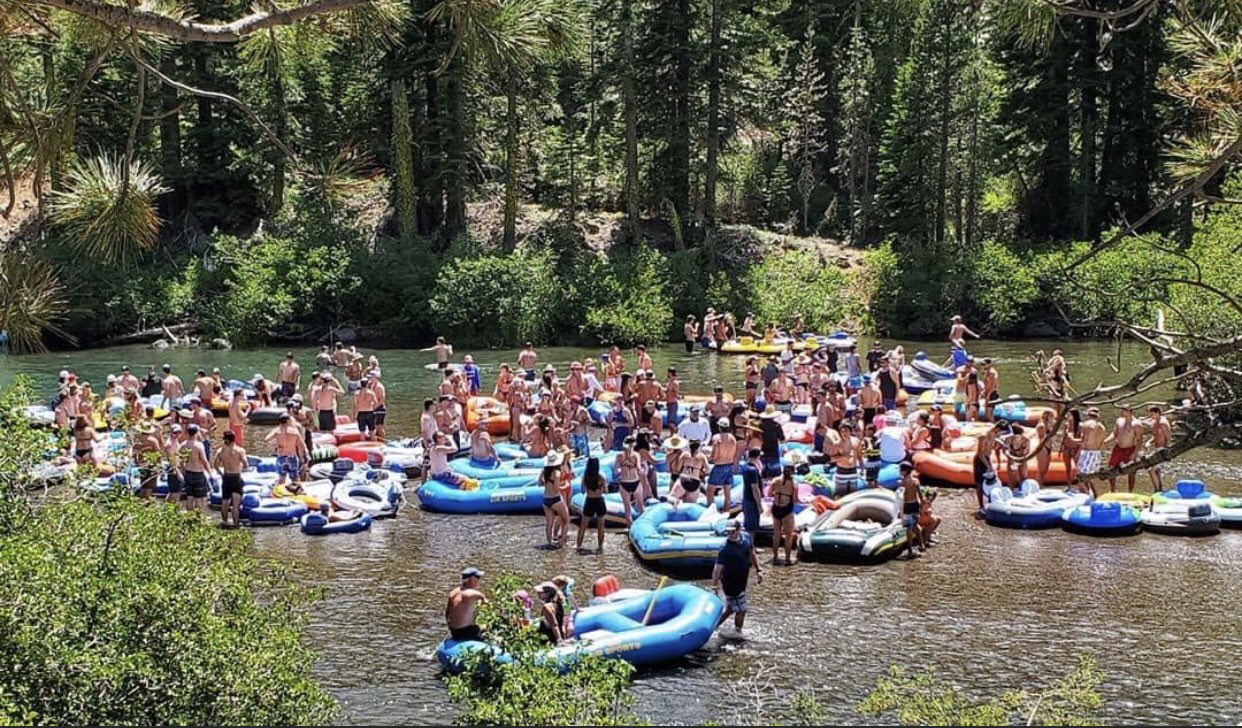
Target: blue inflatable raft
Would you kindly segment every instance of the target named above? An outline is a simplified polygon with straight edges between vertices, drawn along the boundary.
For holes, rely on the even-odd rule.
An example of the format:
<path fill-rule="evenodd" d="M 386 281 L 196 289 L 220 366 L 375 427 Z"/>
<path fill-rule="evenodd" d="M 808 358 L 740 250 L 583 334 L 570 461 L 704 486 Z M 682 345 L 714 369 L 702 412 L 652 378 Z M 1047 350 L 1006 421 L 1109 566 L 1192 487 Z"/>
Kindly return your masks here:
<path fill-rule="evenodd" d="M 300 525 L 301 531 L 308 535 L 326 535 L 340 533 L 356 533 L 370 529 L 372 522 L 372 517 L 366 513 L 355 511 L 356 517 L 346 520 L 331 521 L 328 517 L 319 512 L 311 512 L 301 517 Z"/>
<path fill-rule="evenodd" d="M 1008 487 L 1003 486 L 992 489 L 988 502 L 984 509 L 984 520 L 992 526 L 1026 529 L 1054 528 L 1062 525 L 1062 516 L 1066 510 L 1083 505 L 1088 501 L 1088 495 L 1055 489 L 1042 490 L 1032 481 L 1027 481 L 1019 495 L 1015 495 Z"/>
<path fill-rule="evenodd" d="M 1127 505 L 1117 502 L 1093 502 L 1065 510 L 1062 515 L 1063 527 L 1069 531 L 1093 536 L 1108 537 L 1133 535 L 1139 531 L 1142 525 L 1139 511 Z"/>
<path fill-rule="evenodd" d="M 582 608 L 573 615 L 575 639 L 545 652 L 542 657 L 567 670 L 581 655 L 599 655 L 606 658 L 620 659 L 639 667 L 674 661 L 702 647 L 711 637 L 724 607 L 720 597 L 700 587 L 685 583 L 670 585 L 647 596 Z M 507 662 L 510 658 L 487 643 L 476 641 L 459 642 L 450 638 L 441 642 L 437 649 L 437 659 L 447 671 L 463 670 L 462 658 L 471 651 L 491 651 L 500 662 Z M 651 612 L 646 624 L 642 622 L 650 606 Z"/>
<path fill-rule="evenodd" d="M 708 508 L 697 504 L 683 504 L 676 507 L 661 502 L 648 509 L 631 524 L 629 531 L 630 542 L 640 560 L 648 564 L 676 570 L 696 571 L 710 569 L 725 540 L 725 518 L 723 513 L 716 518 L 702 519 Z"/>

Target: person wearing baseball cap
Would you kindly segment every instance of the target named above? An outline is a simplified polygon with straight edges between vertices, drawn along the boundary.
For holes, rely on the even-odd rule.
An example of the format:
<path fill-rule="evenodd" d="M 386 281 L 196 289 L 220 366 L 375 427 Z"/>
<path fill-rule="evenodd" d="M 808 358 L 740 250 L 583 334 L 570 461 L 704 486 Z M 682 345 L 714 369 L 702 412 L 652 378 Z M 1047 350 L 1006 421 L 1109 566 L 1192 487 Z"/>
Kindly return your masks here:
<path fill-rule="evenodd" d="M 729 520 L 725 525 L 726 540 L 718 552 L 713 569 L 712 581 L 713 589 L 718 591 L 724 596 L 726 606 L 717 625 L 723 625 L 729 616 L 734 616 L 734 632 L 741 633 L 747 612 L 746 591 L 751 569 L 754 570 L 758 583 L 762 584 L 762 572 L 753 545 L 752 536 L 743 531 L 742 524 L 735 520 Z"/>
<path fill-rule="evenodd" d="M 485 601 L 485 596 L 479 588 L 484 572 L 476 567 L 468 567 L 461 572 L 461 585 L 450 591 L 447 601 L 445 616 L 451 639 L 457 642 L 483 641 L 483 634 L 476 622 L 478 605 Z"/>

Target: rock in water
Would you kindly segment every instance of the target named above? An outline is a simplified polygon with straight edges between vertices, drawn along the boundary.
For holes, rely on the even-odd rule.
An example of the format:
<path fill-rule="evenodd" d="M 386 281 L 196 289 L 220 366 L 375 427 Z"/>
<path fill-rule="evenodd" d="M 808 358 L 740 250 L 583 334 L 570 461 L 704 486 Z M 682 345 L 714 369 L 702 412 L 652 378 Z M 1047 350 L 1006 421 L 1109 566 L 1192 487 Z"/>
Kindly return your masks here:
<path fill-rule="evenodd" d="M 210 348 L 220 350 L 231 350 L 233 347 L 229 340 L 222 338 L 215 338 L 210 341 Z"/>
<path fill-rule="evenodd" d="M 151 344 L 151 349 L 162 350 L 170 348 L 170 343 L 163 339 L 158 339 Z"/>

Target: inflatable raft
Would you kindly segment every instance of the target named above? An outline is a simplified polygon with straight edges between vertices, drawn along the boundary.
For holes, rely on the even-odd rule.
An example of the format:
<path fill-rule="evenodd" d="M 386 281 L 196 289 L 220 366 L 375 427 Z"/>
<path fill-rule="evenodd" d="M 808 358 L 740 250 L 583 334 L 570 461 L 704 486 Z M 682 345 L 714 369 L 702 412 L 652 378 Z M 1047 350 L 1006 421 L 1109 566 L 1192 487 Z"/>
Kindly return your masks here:
<path fill-rule="evenodd" d="M 1229 497 L 1215 496 L 1211 501 L 1214 509 L 1220 517 L 1222 528 L 1238 529 L 1242 527 L 1242 497 Z"/>
<path fill-rule="evenodd" d="M 1140 515 L 1144 530 L 1159 534 L 1179 536 L 1208 536 L 1218 534 L 1221 528 L 1221 518 L 1210 502 L 1188 501 L 1155 503 L 1149 509 L 1142 511 Z"/>
<path fill-rule="evenodd" d="M 1157 504 L 1187 502 L 1202 502 L 1209 503 L 1217 496 L 1207 490 L 1206 485 L 1200 480 L 1187 480 L 1178 480 L 1174 488 L 1157 493 L 1152 495 L 1152 503 Z"/>
<path fill-rule="evenodd" d="M 372 522 L 372 517 L 368 514 L 360 511 L 338 512 L 332 518 L 317 511 L 308 513 L 301 518 L 300 525 L 301 531 L 308 535 L 326 535 L 340 533 L 356 533 L 370 529 Z"/>
<path fill-rule="evenodd" d="M 1039 406 L 1029 406 L 1021 400 L 1011 399 L 996 404 L 993 408 L 992 416 L 994 420 L 1034 426 L 1039 422 L 1045 412 L 1057 413 L 1054 408 Z"/>
<path fill-rule="evenodd" d="M 878 563 L 896 555 L 907 539 L 900 512 L 901 505 L 896 493 L 881 489 L 872 489 L 851 494 L 839 502 L 836 510 L 829 510 L 819 515 L 798 537 L 799 551 L 806 559 L 834 563 Z"/>
<path fill-rule="evenodd" d="M 382 471 L 377 471 L 385 476 L 381 479 L 361 479 L 347 478 L 335 485 L 330 493 L 333 505 L 345 511 L 356 511 L 364 513 L 373 518 L 390 518 L 396 516 L 403 501 L 404 485 Z"/>
<path fill-rule="evenodd" d="M 297 500 L 262 497 L 253 493 L 243 494 L 240 511 L 242 519 L 246 521 L 251 525 L 286 525 L 296 522 L 309 512 L 306 504 Z"/>
<path fill-rule="evenodd" d="M 1108 537 L 1135 535 L 1142 527 L 1139 510 L 1119 502 L 1096 501 L 1068 509 L 1062 515 L 1063 527 L 1068 531 L 1093 536 Z"/>
<path fill-rule="evenodd" d="M 984 521 L 994 526 L 1025 529 L 1037 529 L 1059 527 L 1062 523 L 1062 516 L 1066 510 L 1086 504 L 1088 495 L 1056 489 L 1042 489 L 1033 481 L 1026 481 L 1018 495 L 1005 486 L 992 489 L 984 509 Z"/>
<path fill-rule="evenodd" d="M 646 596 L 590 606 L 577 610 L 573 616 L 575 639 L 544 652 L 541 657 L 567 670 L 582 655 L 594 655 L 623 660 L 639 667 L 674 661 L 702 647 L 711 638 L 724 607 L 722 600 L 714 594 L 693 584 L 673 584 Z M 463 657 L 471 651 L 491 651 L 501 663 L 511 659 L 492 645 L 477 641 L 459 642 L 450 638 L 441 642 L 437 649 L 437 658 L 447 671 L 463 670 Z"/>
<path fill-rule="evenodd" d="M 725 516 L 714 508 L 709 509 L 699 504 L 683 504 L 676 507 L 665 503 L 658 503 L 649 508 L 630 525 L 629 539 L 639 559 L 649 564 L 662 566 L 669 569 L 702 571 L 710 569 L 725 539 Z"/>

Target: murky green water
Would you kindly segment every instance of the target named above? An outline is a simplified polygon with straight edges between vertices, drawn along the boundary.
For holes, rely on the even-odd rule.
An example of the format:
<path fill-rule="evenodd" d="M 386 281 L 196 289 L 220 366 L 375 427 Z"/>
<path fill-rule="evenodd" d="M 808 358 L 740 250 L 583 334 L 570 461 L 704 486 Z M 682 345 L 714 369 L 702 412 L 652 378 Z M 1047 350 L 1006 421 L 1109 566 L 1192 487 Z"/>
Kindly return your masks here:
<path fill-rule="evenodd" d="M 862 722 L 852 707 L 890 663 L 929 665 L 971 695 L 992 694 L 1008 687 L 1045 684 L 1071 668 L 1078 654 L 1095 654 L 1107 674 L 1104 721 L 1134 723 L 1239 723 L 1242 711 L 1233 693 L 1242 633 L 1236 610 L 1242 596 L 1242 533 L 1230 532 L 1203 541 L 1146 535 L 1117 540 L 1098 540 L 1057 531 L 1027 533 L 993 529 L 970 517 L 973 495 L 950 491 L 936 503 L 945 520 L 940 543 L 926 558 L 868 568 L 809 565 L 767 570 L 765 584 L 750 588 L 749 642 L 708 647 L 681 664 L 646 673 L 635 684 L 639 712 L 658 722 L 729 721 L 754 714 L 753 698 L 736 687 L 742 678 L 767 672 L 785 696 L 798 684 L 827 688 L 833 722 Z M 293 528 L 255 531 L 255 547 L 262 555 L 296 561 L 327 590 L 313 625 L 318 643 L 331 645 L 316 670 L 341 702 L 346 722 L 429 724 L 452 719 L 430 652 L 443 636 L 443 599 L 464 564 L 528 574 L 535 580 L 566 572 L 586 588 L 595 576 L 612 572 L 627 586 L 653 586 L 657 579 L 635 560 L 623 535 L 611 534 L 603 556 L 535 549 L 544 537 L 541 517 L 439 516 L 412 509 L 358 537 L 309 539 Z M 31 373 L 49 391 L 59 368 L 71 368 L 97 385 L 126 362 L 140 375 L 148 364 L 172 363 L 185 378 L 199 366 L 219 366 L 226 377 L 246 379 L 257 371 L 272 377 L 284 350 L 155 352 L 138 346 L 20 358 L 0 357 L 0 385 L 17 373 Z M 424 368 L 432 355 L 402 350 L 378 351 L 390 398 L 389 433 L 413 434 L 422 399 L 434 391 L 437 374 Z M 657 367 L 678 365 L 687 393 L 707 392 L 716 381 L 740 391 L 742 358 L 693 354 L 670 347 L 654 352 Z M 1200 477 L 1219 493 L 1242 493 L 1242 453 L 1203 449 L 1179 459 L 1165 478 Z M 1035 351 L 1048 342 L 1008 342 L 977 345 L 975 354 L 992 356 L 999 363 L 1004 393 L 1028 393 Z M 1104 361 L 1115 349 L 1103 343 L 1062 344 L 1079 387 L 1116 378 Z M 475 353 L 489 383 L 499 362 L 515 360 L 514 350 Z M 600 351 L 551 349 L 540 357 L 559 366 Z M 1140 367 L 1143 351 L 1126 349 L 1123 367 Z M 296 350 L 305 368 L 313 364 L 313 350 Z M 945 347 L 932 343 L 928 350 L 941 356 Z M 921 345 L 906 343 L 908 356 Z M 1175 397 L 1171 390 L 1148 397 Z"/>

